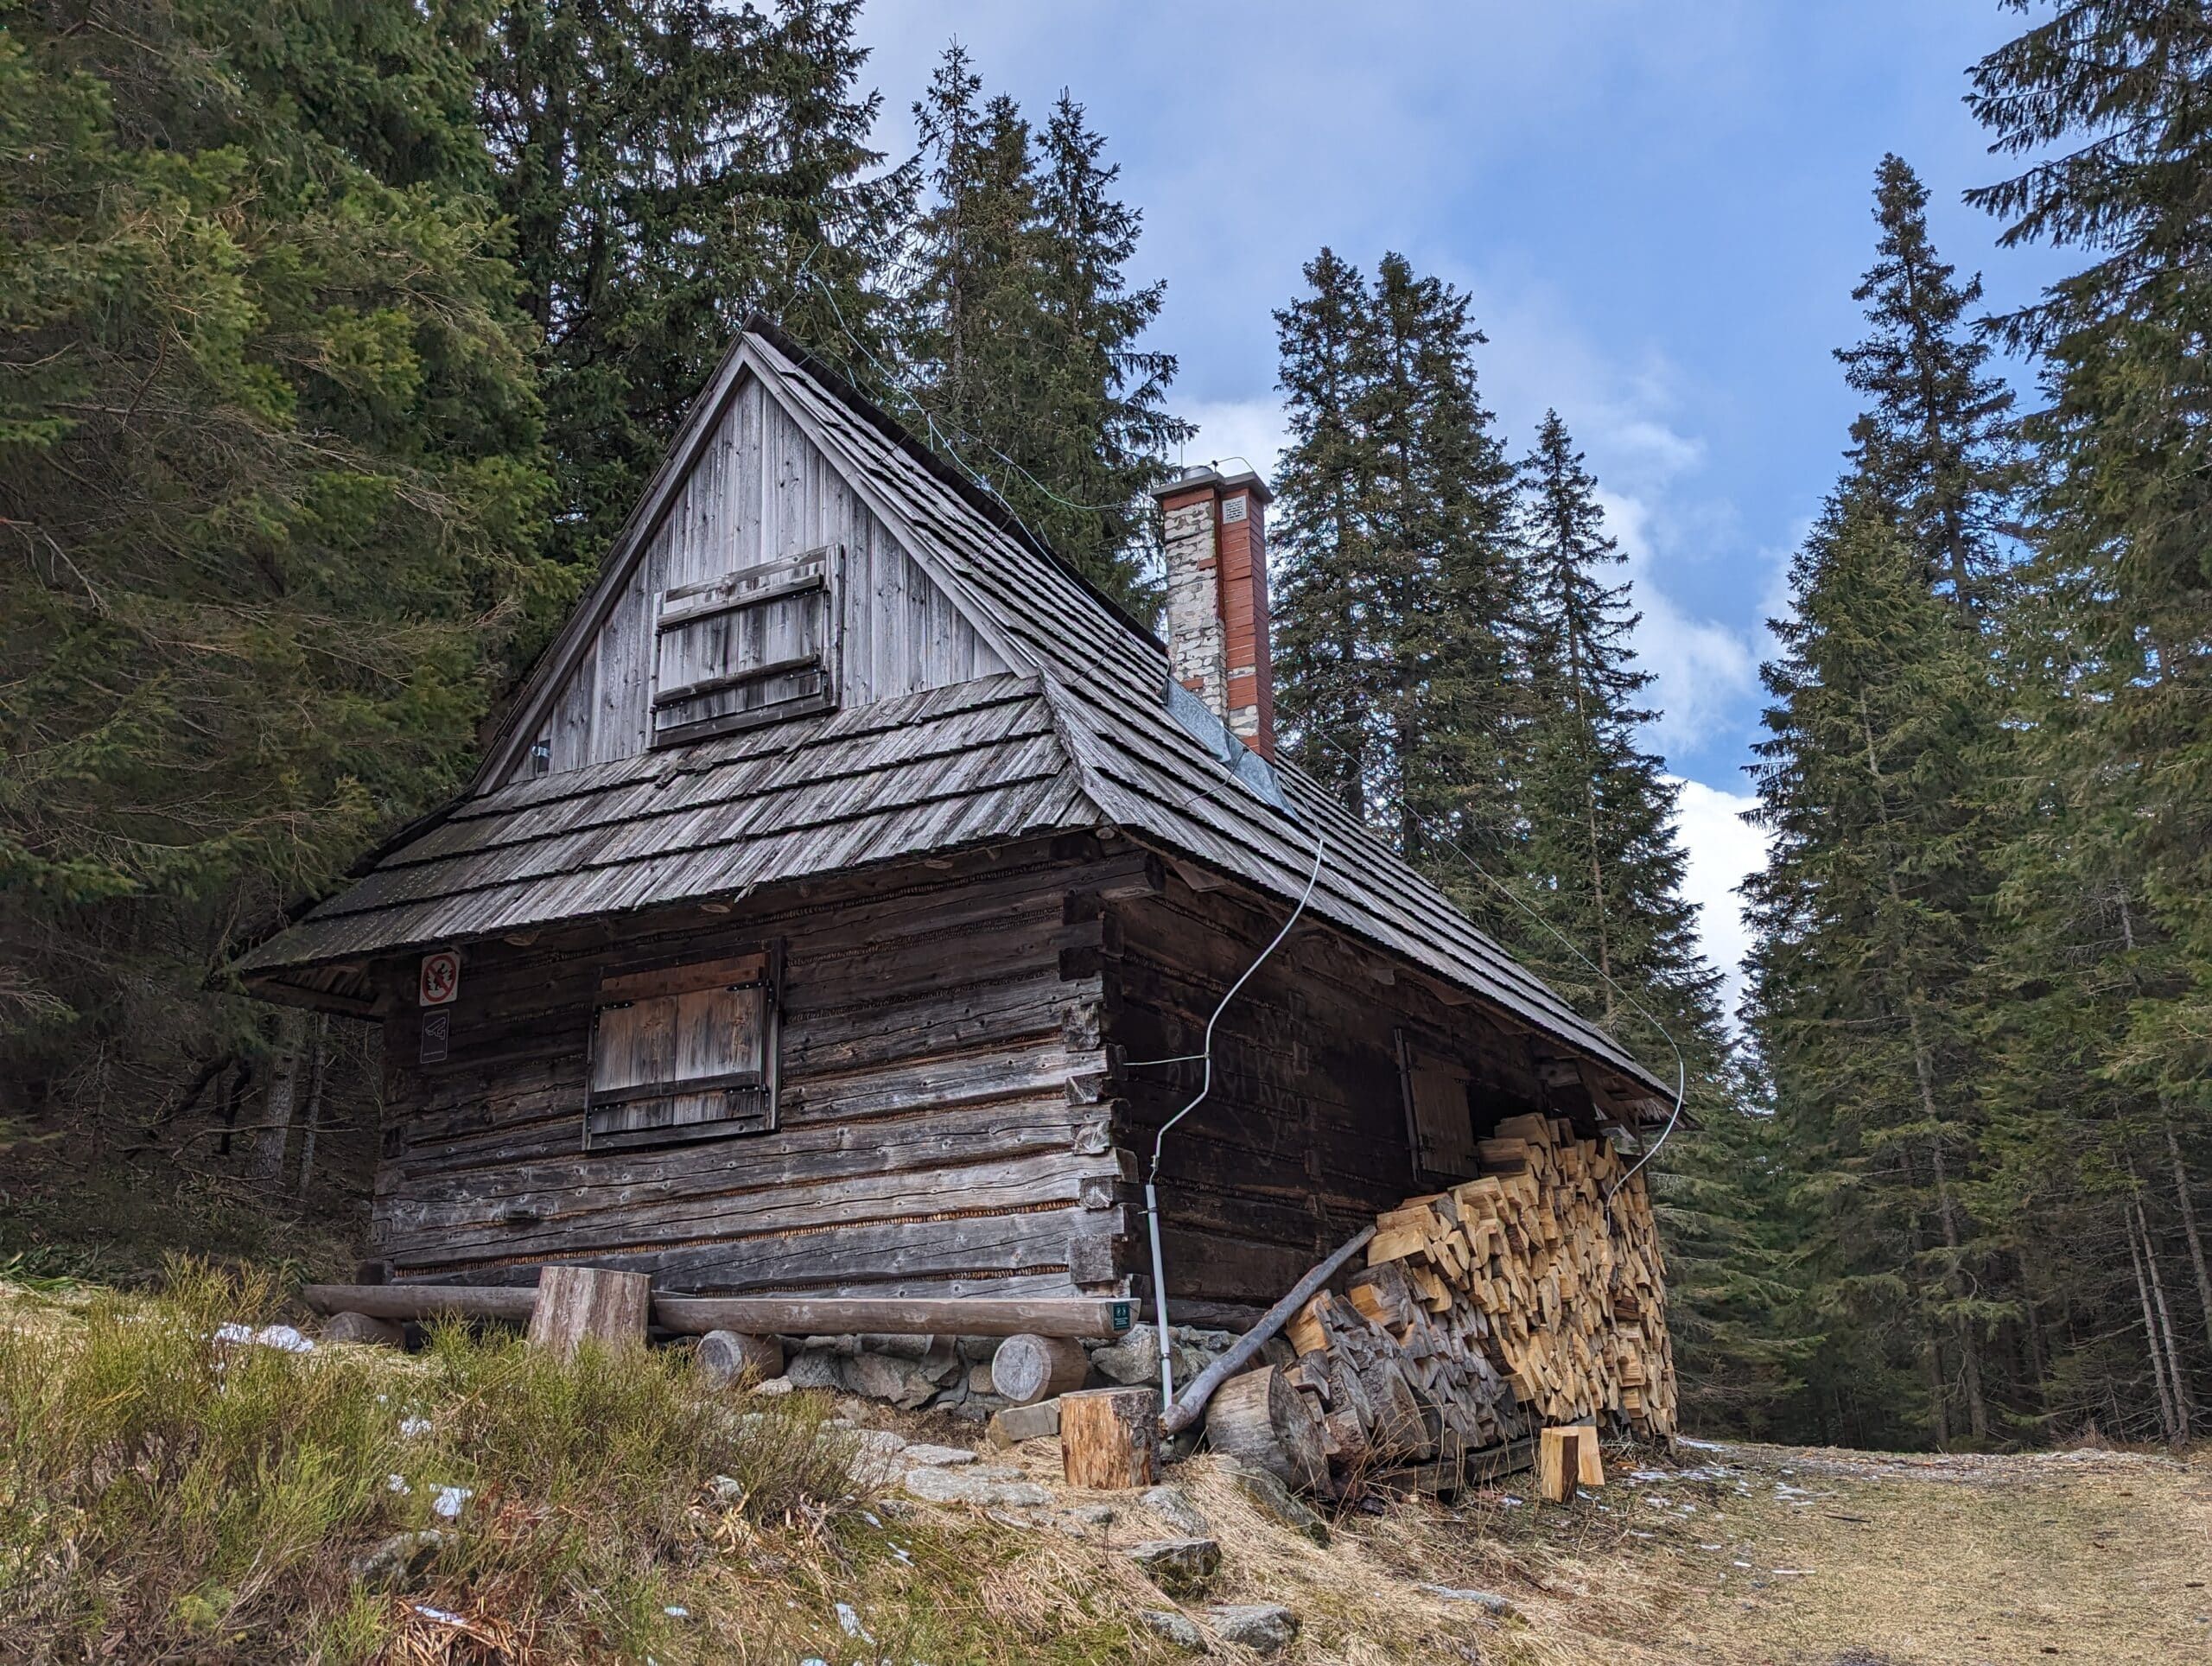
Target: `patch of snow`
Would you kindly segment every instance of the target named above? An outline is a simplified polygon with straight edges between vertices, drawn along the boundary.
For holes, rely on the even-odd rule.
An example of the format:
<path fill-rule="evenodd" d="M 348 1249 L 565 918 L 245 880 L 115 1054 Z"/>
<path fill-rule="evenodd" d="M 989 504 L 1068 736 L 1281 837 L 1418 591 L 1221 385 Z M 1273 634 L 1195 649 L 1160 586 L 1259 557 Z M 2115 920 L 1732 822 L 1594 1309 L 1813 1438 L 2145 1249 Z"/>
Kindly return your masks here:
<path fill-rule="evenodd" d="M 428 1418 L 410 1414 L 401 1420 L 398 1425 L 398 1432 L 404 1438 L 413 1439 L 423 1437 L 431 1433 L 434 1426 Z"/>
<path fill-rule="evenodd" d="M 387 1490 L 391 1492 L 402 1495 L 408 1495 L 411 1493 L 411 1487 L 404 1476 L 393 1472 L 387 1477 Z"/>
<path fill-rule="evenodd" d="M 465 1502 L 474 1496 L 473 1490 L 457 1485 L 443 1485 L 439 1487 L 431 1506 L 434 1513 L 448 1520 L 458 1519 Z"/>
<path fill-rule="evenodd" d="M 871 1642 L 874 1638 L 865 1631 L 856 1610 L 850 1605 L 841 1601 L 835 1604 L 835 1610 L 841 1626 L 847 1635 Z"/>
<path fill-rule="evenodd" d="M 439 1623 L 454 1626 L 466 1626 L 468 1623 L 465 1618 L 455 1613 L 422 1604 L 410 1605 L 415 1612 Z"/>

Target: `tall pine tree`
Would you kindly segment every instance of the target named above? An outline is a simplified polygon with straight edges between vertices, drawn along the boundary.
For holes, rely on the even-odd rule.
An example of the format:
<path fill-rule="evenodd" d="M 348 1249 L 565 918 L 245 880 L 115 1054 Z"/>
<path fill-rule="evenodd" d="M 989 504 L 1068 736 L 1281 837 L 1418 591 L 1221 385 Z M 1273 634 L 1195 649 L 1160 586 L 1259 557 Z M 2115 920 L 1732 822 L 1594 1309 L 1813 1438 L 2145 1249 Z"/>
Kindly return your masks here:
<path fill-rule="evenodd" d="M 1195 432 L 1164 404 L 1176 360 L 1138 345 L 1165 297 L 1161 283 L 1131 289 L 1125 270 L 1136 249 L 1141 216 L 1114 195 L 1117 169 L 1102 162 L 1105 145 L 1064 91 L 1040 138 L 1009 97 L 982 98 L 982 79 L 957 44 L 945 53 L 917 111 L 930 198 L 913 230 L 906 293 L 907 385 L 893 394 L 937 448 L 988 484 L 1025 525 L 1108 593 L 1144 615 L 1155 605 L 1144 548 L 1152 521 L 1145 489 L 1165 473 L 1169 450 Z"/>
<path fill-rule="evenodd" d="M 2062 1380 L 2078 1408 L 2104 1400 L 2113 1415 L 2182 1435 L 2212 1373 L 2212 1282 L 2197 1207 L 2212 1158 L 2212 452 L 2205 431 L 2212 404 L 2201 345 L 2211 305 L 2212 16 L 2181 0 L 2069 0 L 1974 68 L 1973 105 L 2001 151 L 2037 158 L 2018 175 L 1972 195 L 2005 222 L 2005 245 L 2039 241 L 2083 250 L 2090 264 L 2001 323 L 2011 343 L 2039 355 L 2044 405 L 2022 424 L 2038 460 L 2031 506 L 2037 548 L 2008 646 L 2024 754 L 2021 825 L 2005 853 L 2008 901 L 2021 926 L 2005 943 L 2012 1003 L 1997 1014 L 2008 1060 L 2007 1101 L 2045 1137 L 2020 1142 L 2022 1161 L 2060 1178 L 2083 1224 L 2107 1246 L 2093 1265 L 2045 1281 L 2058 1340 L 2081 1345 Z M 2055 1128 L 2025 1074 L 2047 1059 L 2081 1112 Z M 2110 1313 L 2135 1314 L 2125 1351 L 2099 1345 Z M 2194 1290 L 2189 1319 L 2153 1296 L 2166 1281 Z M 2103 1289 L 2082 1287 L 2089 1270 L 2108 1273 Z"/>
<path fill-rule="evenodd" d="M 1282 464 L 1274 552 L 1284 597 L 1278 705 L 1294 756 L 1339 791 L 1400 852 L 1432 870 L 1491 924 L 1503 905 L 1467 860 L 1507 873 L 1520 834 L 1513 792 L 1518 714 L 1512 618 L 1515 596 L 1514 474 L 1478 387 L 1472 350 L 1482 342 L 1465 296 L 1386 254 L 1371 283 L 1325 250 L 1306 270 L 1313 292 L 1278 315 L 1281 372 L 1295 443 Z"/>
<path fill-rule="evenodd" d="M 885 169 L 868 140 L 880 100 L 855 85 L 868 54 L 853 41 L 860 0 L 783 0 L 770 12 L 701 0 L 501 0 L 485 27 L 465 36 L 477 60 L 480 121 L 499 168 L 499 200 L 511 220 L 524 305 L 538 326 L 548 442 L 559 487 L 553 552 L 566 563 L 595 565 L 736 328 L 760 308 L 865 383 L 886 335 L 878 290 L 912 206 L 911 170 Z"/>
<path fill-rule="evenodd" d="M 1963 317 L 1979 287 L 1959 284 L 1929 243 L 1924 189 L 1894 156 L 1877 170 L 1877 262 L 1854 294 L 1866 306 L 1870 335 L 1837 355 L 1871 404 L 1853 428 L 1852 468 L 1792 570 L 1792 615 L 1776 626 L 1786 653 L 1764 673 L 1773 697 L 1756 773 L 1773 855 L 1750 888 L 1758 938 L 1751 1015 L 1782 1131 L 1808 1172 L 1822 1174 L 1828 1218 L 1819 1243 L 1832 1300 L 1821 1417 L 1864 1434 L 1866 1372 L 1916 1370 L 1927 1436 L 1990 1440 L 2020 1400 L 1993 1359 L 2010 1352 L 2018 1266 L 2012 1219 L 1984 1186 L 1986 1120 L 1974 981 L 1986 953 L 1992 785 L 1985 774 L 1998 739 L 1993 658 L 1980 630 L 2000 581 L 1993 536 L 2009 484 L 2000 441 L 2006 396 L 1989 380 Z"/>
<path fill-rule="evenodd" d="M 239 932 L 267 926 L 301 894 L 327 884 L 372 838 L 450 789 L 520 638 L 564 598 L 538 554 L 544 487 L 525 320 L 514 306 L 464 60 L 415 10 L 305 3 L 248 16 L 232 7 L 156 3 L 10 12 L 0 56 L 0 522 L 13 555 L 0 569 L 0 1089 L 20 1111 L 156 1118 L 193 1083 L 259 1051 L 264 1009 L 202 988 Z"/>
<path fill-rule="evenodd" d="M 1681 893 L 1686 858 L 1674 830 L 1679 789 L 1664 776 L 1662 760 L 1637 743 L 1637 730 L 1656 715 L 1643 703 L 1652 676 L 1637 667 L 1627 640 L 1637 622 L 1625 582 L 1611 576 L 1625 559 L 1605 531 L 1595 486 L 1561 419 L 1553 411 L 1542 421 L 1535 452 L 1523 462 L 1526 581 L 1522 597 L 1529 702 L 1519 797 L 1529 834 L 1523 867 L 1543 885 L 1548 921 L 1587 956 L 1590 966 L 1541 942 L 1529 944 L 1554 986 L 1611 1027 L 1627 1020 L 1615 986 L 1641 992 L 1701 1038 L 1709 1065 L 1717 1061 L 1719 975 L 1701 957 L 1693 911 Z"/>

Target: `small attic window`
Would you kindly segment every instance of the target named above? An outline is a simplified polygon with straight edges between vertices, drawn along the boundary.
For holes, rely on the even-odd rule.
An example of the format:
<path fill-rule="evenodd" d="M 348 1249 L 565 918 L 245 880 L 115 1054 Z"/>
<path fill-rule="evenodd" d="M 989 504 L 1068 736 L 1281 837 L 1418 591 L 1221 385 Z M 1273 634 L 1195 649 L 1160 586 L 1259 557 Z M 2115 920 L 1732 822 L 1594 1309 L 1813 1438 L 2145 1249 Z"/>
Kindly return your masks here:
<path fill-rule="evenodd" d="M 652 706 L 652 744 L 674 745 L 835 707 L 835 591 L 841 575 L 842 548 L 832 545 L 813 550 L 791 559 L 732 573 L 707 582 L 670 588 L 657 598 Z"/>
<path fill-rule="evenodd" d="M 602 978 L 593 1021 L 584 1142 L 586 1150 L 652 1145 L 771 1130 L 776 1126 L 778 1016 L 774 953 L 766 951 L 743 956 Z"/>
<path fill-rule="evenodd" d="M 551 745 L 550 737 L 541 736 L 531 743 L 528 758 L 527 774 L 533 779 L 550 773 Z"/>

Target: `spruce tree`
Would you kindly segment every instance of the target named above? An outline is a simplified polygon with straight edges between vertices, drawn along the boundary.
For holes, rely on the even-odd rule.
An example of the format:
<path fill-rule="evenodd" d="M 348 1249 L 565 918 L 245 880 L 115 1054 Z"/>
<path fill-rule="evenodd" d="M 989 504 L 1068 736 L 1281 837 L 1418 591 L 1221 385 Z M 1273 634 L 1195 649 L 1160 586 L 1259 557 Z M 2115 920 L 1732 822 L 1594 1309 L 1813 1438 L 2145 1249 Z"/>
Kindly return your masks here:
<path fill-rule="evenodd" d="M 1875 263 L 1853 293 L 1873 327 L 1865 340 L 1838 353 L 1850 386 L 1871 400 L 1853 429 L 1852 463 L 1887 500 L 1901 507 L 1907 532 L 1926 561 L 1930 585 L 1979 617 L 1996 603 L 1991 588 L 2001 575 L 1998 533 L 2007 503 L 2007 443 L 2012 391 L 1987 370 L 1988 346 L 1970 327 L 1983 290 L 1979 275 L 1961 284 L 1932 245 L 1926 221 L 1927 191 L 1905 161 L 1889 154 L 1877 169 L 1876 219 L 1880 232 Z"/>
<path fill-rule="evenodd" d="M 1360 402 L 1374 372 L 1364 278 L 1326 247 L 1302 269 L 1308 292 L 1277 312 L 1279 381 L 1292 441 L 1279 467 L 1269 529 L 1277 716 L 1285 745 L 1304 770 L 1335 792 L 1353 815 L 1366 818 L 1370 793 L 1368 775 L 1377 741 L 1370 733 L 1367 575 L 1373 565 L 1367 510 L 1374 472 L 1360 424 Z"/>
<path fill-rule="evenodd" d="M 1986 1332 L 1999 1314 L 1980 1275 L 1986 1252 L 1965 1200 L 1980 1156 L 1974 1040 L 1965 996 L 1979 947 L 1973 838 L 1957 817 L 1988 691 L 1978 639 L 1931 588 L 1905 517 L 1860 476 L 1842 486 L 1792 567 L 1791 615 L 1775 623 L 1785 653 L 1763 671 L 1772 703 L 1755 772 L 1771 855 L 1746 887 L 1757 940 L 1747 1013 L 1773 1090 L 1778 1127 L 1804 1170 L 1821 1177 L 1824 1226 L 1818 1263 L 1828 1294 L 1833 1372 L 1824 1392 L 1879 1407 L 1918 1403 L 1939 1445 L 1960 1432 L 1986 1439 L 1993 1427 L 1981 1366 Z M 1835 1415 L 1857 1438 L 1893 1438 L 1897 1426 L 1839 1402 Z"/>
<path fill-rule="evenodd" d="M 771 12 L 685 0 L 505 0 L 469 40 L 477 60 L 480 120 L 499 169 L 499 201 L 511 220 L 524 306 L 538 326 L 548 442 L 560 486 L 554 550 L 562 561 L 593 566 L 631 508 L 734 333 L 755 308 L 778 315 L 802 340 L 868 384 L 885 340 L 879 281 L 912 205 L 912 173 L 884 169 L 868 138 L 880 101 L 855 86 L 868 54 L 853 41 L 860 0 L 784 0 Z"/>
<path fill-rule="evenodd" d="M 125 26 L 67 27 L 18 9 L 0 43 L 0 518 L 15 555 L 0 570 L 0 1078 L 12 1109 L 157 1118 L 189 1084 L 257 1052 L 264 1008 L 202 988 L 241 933 L 264 928 L 463 775 L 491 696 L 567 594 L 538 556 L 544 491 L 525 320 L 515 308 L 462 58 L 415 10 L 331 4 L 259 11 L 218 5 L 134 7 Z"/>
<path fill-rule="evenodd" d="M 1595 485 L 1560 416 L 1548 412 L 1523 472 L 1526 580 L 1522 598 L 1529 703 L 1519 798 L 1529 831 L 1523 865 L 1544 891 L 1547 919 L 1587 956 L 1591 967 L 1542 943 L 1531 945 L 1553 984 L 1610 1027 L 1625 1021 L 1615 986 L 1642 992 L 1699 1033 L 1717 1063 L 1719 976 L 1698 950 L 1694 914 L 1681 892 L 1686 858 L 1675 830 L 1678 787 L 1665 777 L 1662 760 L 1637 744 L 1637 731 L 1656 715 L 1642 703 L 1652 675 L 1637 668 L 1627 639 L 1637 623 L 1625 582 L 1608 582 L 1624 558 L 1605 530 Z"/>
<path fill-rule="evenodd" d="M 1089 128 L 1082 108 L 1064 91 L 1041 137 L 1006 95 L 987 99 L 963 48 L 946 51 L 917 111 L 930 198 L 913 230 L 906 293 L 907 385 L 893 396 L 935 446 L 988 486 L 1029 529 L 1109 595 L 1144 616 L 1157 602 L 1144 568 L 1152 515 L 1144 491 L 1166 471 L 1167 452 L 1194 432 L 1164 405 L 1176 360 L 1138 345 L 1165 297 L 1162 284 L 1131 289 L 1125 270 L 1136 249 L 1141 216 L 1113 194 L 1117 168 L 1103 163 L 1104 141 Z"/>
<path fill-rule="evenodd" d="M 1382 788 L 1396 848 L 1495 914 L 1497 903 L 1469 862 L 1493 874 L 1507 870 L 1522 828 L 1513 784 L 1520 705 L 1512 625 L 1518 575 L 1514 550 L 1515 473 L 1478 387 L 1472 352 L 1484 339 L 1472 323 L 1468 297 L 1433 277 L 1418 277 L 1402 256 L 1384 255 L 1370 292 L 1374 374 L 1357 415 L 1371 461 L 1369 509 L 1376 720 L 1383 740 Z"/>
<path fill-rule="evenodd" d="M 2018 1142 L 2018 1163 L 2081 1180 L 2069 1193 L 2105 1246 L 2091 1264 L 2049 1282 L 2061 1338 L 2088 1344 L 2072 1361 L 2066 1385 L 2082 1400 L 2125 1376 L 2132 1390 L 2113 1409 L 2177 1434 L 2212 1367 L 2212 1285 L 2199 1218 L 2212 1060 L 2212 467 L 2201 336 L 2212 295 L 2212 219 L 2202 184 L 2212 165 L 2212 18 L 2178 0 L 2069 0 L 1974 68 L 1973 105 L 2002 152 L 2037 157 L 2018 175 L 1970 195 L 2007 222 L 2003 241 L 2081 248 L 2089 264 L 2000 323 L 2010 343 L 2039 355 L 2044 406 L 2022 423 L 2038 461 L 2030 505 L 2036 544 L 2008 647 L 2020 745 L 2022 819 L 2003 861 L 2018 930 L 2007 936 L 2004 966 L 2020 999 L 2002 1016 L 2008 1104 L 2044 1137 Z M 2056 1127 L 2029 1101 L 2038 1055 L 2076 1092 L 2081 1115 Z M 2178 1275 L 2201 1309 L 2196 1324 L 2171 1323 L 2148 1299 L 2150 1281 Z M 2068 1311 L 2094 1302 L 2097 1315 L 2135 1314 L 2126 1352 L 2113 1351 Z"/>
<path fill-rule="evenodd" d="M 1503 904 L 1487 874 L 1510 873 L 1520 830 L 1513 796 L 1518 693 L 1511 626 L 1516 572 L 1513 548 L 1514 475 L 1478 388 L 1472 349 L 1481 342 L 1465 296 L 1386 254 L 1371 283 L 1326 251 L 1306 269 L 1313 292 L 1278 315 L 1281 372 L 1295 442 L 1280 473 L 1281 510 L 1274 550 L 1282 597 L 1279 693 L 1289 748 L 1408 858 L 1429 868 L 1481 918 L 1495 925 Z"/>

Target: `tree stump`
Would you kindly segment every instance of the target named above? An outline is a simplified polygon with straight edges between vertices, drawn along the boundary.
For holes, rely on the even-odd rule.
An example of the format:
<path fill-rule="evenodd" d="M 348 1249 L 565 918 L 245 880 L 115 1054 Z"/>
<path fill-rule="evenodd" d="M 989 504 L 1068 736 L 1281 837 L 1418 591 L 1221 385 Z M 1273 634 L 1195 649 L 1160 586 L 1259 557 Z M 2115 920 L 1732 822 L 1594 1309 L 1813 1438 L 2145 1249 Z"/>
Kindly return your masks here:
<path fill-rule="evenodd" d="M 1305 1402 L 1276 1366 L 1266 1366 L 1230 1379 L 1217 1390 L 1206 1408 L 1206 1432 L 1211 1448 L 1274 1475 L 1291 1487 L 1325 1493 L 1328 1490 L 1328 1463 L 1323 1432 L 1306 1408 Z"/>
<path fill-rule="evenodd" d="M 1089 1356 L 1078 1340 L 1021 1333 L 1005 1339 L 989 1364 L 993 1391 L 1018 1406 L 1033 1404 L 1080 1389 L 1089 1371 Z"/>
<path fill-rule="evenodd" d="M 542 1269 L 527 1335 L 530 1342 L 564 1360 L 574 1357 L 580 1345 L 588 1340 L 606 1346 L 641 1345 L 645 1340 L 650 1306 L 650 1277 L 642 1274 L 583 1267 L 549 1266 Z"/>
<path fill-rule="evenodd" d="M 375 1318 L 354 1311 L 332 1313 L 319 1328 L 320 1339 L 325 1342 L 404 1345 L 405 1328 L 401 1324 Z"/>
<path fill-rule="evenodd" d="M 1159 1404 L 1157 1392 L 1148 1388 L 1116 1388 L 1062 1395 L 1059 1400 L 1065 1478 L 1069 1485 L 1097 1490 L 1125 1490 L 1153 1485 L 1158 1477 Z"/>
<path fill-rule="evenodd" d="M 757 1381 L 782 1376 L 786 1360 L 781 1341 L 775 1337 L 747 1335 L 722 1330 L 708 1332 L 697 1343 L 696 1358 L 702 1375 L 710 1387 L 720 1389 L 739 1383 L 749 1373 Z"/>

